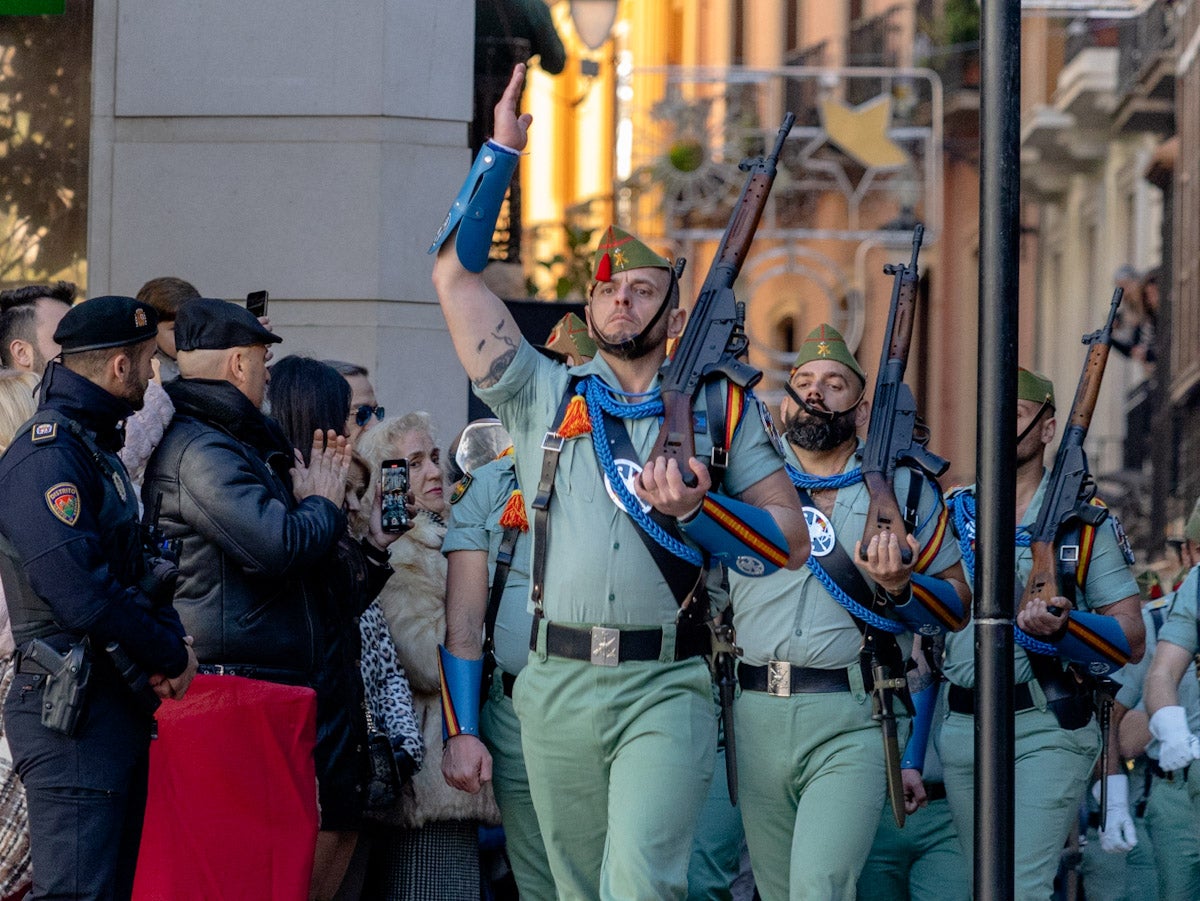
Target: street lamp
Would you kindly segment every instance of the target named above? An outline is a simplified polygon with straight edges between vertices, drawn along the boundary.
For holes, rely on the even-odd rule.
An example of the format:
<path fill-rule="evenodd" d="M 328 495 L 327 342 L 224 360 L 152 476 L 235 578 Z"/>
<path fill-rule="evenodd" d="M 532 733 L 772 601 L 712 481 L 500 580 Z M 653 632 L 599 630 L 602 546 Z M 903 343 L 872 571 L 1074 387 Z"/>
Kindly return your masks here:
<path fill-rule="evenodd" d="M 570 0 L 570 13 L 576 31 L 580 39 L 588 49 L 594 51 L 600 49 L 608 39 L 617 15 L 619 0 Z"/>

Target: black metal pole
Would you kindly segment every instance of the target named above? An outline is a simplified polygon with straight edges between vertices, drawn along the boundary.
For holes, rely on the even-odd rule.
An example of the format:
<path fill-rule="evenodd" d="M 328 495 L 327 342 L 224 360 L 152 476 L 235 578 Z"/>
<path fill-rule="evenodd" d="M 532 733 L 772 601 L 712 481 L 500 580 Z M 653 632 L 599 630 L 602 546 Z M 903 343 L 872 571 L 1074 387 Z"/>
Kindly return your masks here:
<path fill-rule="evenodd" d="M 1013 898 L 1014 760 L 1013 667 L 1015 484 L 1016 340 L 1017 336 L 1020 173 L 1020 0 L 990 0 L 981 4 L 981 162 L 979 316 L 980 363 L 977 432 L 978 509 L 974 597 L 976 674 L 974 891 L 977 901 L 1006 901 Z"/>

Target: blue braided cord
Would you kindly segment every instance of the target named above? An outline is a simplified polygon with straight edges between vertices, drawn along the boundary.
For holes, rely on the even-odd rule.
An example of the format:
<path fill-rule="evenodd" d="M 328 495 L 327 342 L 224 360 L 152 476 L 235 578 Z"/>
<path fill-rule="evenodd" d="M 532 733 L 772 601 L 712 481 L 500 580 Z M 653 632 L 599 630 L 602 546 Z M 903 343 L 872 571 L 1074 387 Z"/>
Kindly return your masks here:
<path fill-rule="evenodd" d="M 588 386 L 583 392 L 592 427 L 591 433 L 593 446 L 598 460 L 614 492 L 621 501 L 625 509 L 641 529 L 662 547 L 678 557 L 695 566 L 703 566 L 703 556 L 699 551 L 677 540 L 668 534 L 642 510 L 641 501 L 630 492 L 617 472 L 607 437 L 604 422 L 601 398 L 603 391 L 592 384 L 595 380 L 587 378 Z M 655 414 L 647 412 L 638 419 Z M 661 400 L 657 403 L 661 411 Z"/>
<path fill-rule="evenodd" d="M 812 573 L 837 603 L 845 608 L 850 615 L 878 629 L 894 634 L 905 632 L 907 627 L 900 623 L 878 615 L 869 610 L 849 597 L 845 592 L 829 575 L 814 556 L 810 555 L 807 564 Z"/>
<path fill-rule="evenodd" d="M 975 534 L 976 509 L 974 496 L 967 492 L 963 492 L 950 499 L 948 504 L 951 508 L 958 536 L 963 565 L 973 585 L 974 580 L 975 560 L 973 545 Z M 1014 639 L 1024 650 L 1048 656 L 1058 656 L 1058 649 L 1053 645 L 1041 641 L 1026 633 L 1014 624 Z M 1017 526 L 1014 544 L 1018 547 L 1029 547 L 1031 543 L 1031 536 L 1027 527 Z"/>
<path fill-rule="evenodd" d="M 616 418 L 627 419 L 639 419 L 662 415 L 663 407 L 660 390 L 656 389 L 650 392 L 626 396 L 642 397 L 647 399 L 632 403 L 620 400 L 617 393 L 598 378 L 589 377 L 582 380 L 577 392 L 584 395 L 590 406 L 595 403 L 603 410 Z"/>
<path fill-rule="evenodd" d="M 813 476 L 798 470 L 789 462 L 785 461 L 785 465 L 787 473 L 794 486 L 810 490 L 818 490 L 847 487 L 862 481 L 862 473 L 860 466 L 850 471 L 836 476 L 824 477 Z"/>

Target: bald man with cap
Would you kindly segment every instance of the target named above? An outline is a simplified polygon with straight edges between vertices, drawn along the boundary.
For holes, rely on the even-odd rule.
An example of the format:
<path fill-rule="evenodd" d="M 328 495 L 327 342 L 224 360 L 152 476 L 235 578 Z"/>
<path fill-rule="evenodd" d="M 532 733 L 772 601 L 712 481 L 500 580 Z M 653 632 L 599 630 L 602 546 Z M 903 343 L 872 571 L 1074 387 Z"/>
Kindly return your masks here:
<path fill-rule="evenodd" d="M 149 746 L 157 698 L 182 698 L 196 670 L 196 660 L 172 602 L 174 572 L 159 567 L 143 544 L 135 491 L 117 454 L 122 442 L 122 422 L 141 406 L 151 373 L 157 327 L 154 308 L 128 297 L 105 296 L 83 302 L 66 313 L 53 336 L 63 356 L 46 367 L 38 410 L 0 460 L 0 534 L 0 569 L 18 651 L 15 679 L 5 706 L 5 731 L 28 798 L 34 878 L 32 898 L 110 899 L 131 897 L 147 792 Z M 114 664 L 119 654 L 141 681 L 136 690 Z"/>
<path fill-rule="evenodd" d="M 1117 520 L 1111 513 L 1105 521 L 1060 539 L 1063 551 L 1078 548 L 1073 603 L 1064 597 L 1034 598 L 1017 616 L 1018 637 L 1014 646 L 1015 768 L 1015 805 L 1021 825 L 1015 832 L 1015 897 L 1049 899 L 1062 848 L 1102 748 L 1090 687 L 1086 689 L 1067 666 L 1074 663 L 1085 671 L 1102 664 L 1092 649 L 1078 647 L 1066 633 L 1067 618 L 1073 610 L 1094 614 L 1128 642 L 1133 660 L 1141 659 L 1144 638 L 1137 585 L 1129 568 L 1133 557 Z M 939 737 L 948 799 L 968 862 L 972 861 L 974 837 L 974 764 L 975 702 L 974 629 L 947 637 L 944 671 L 950 683 L 947 694 L 948 714 Z M 1038 518 L 1050 476 L 1043 459 L 1056 430 L 1054 385 L 1042 375 L 1020 368 L 1017 379 L 1016 516 L 1016 584 L 1023 585 L 1030 569 L 1029 531 Z M 1108 840 L 1128 850 L 1136 840 L 1129 815 L 1127 776 L 1108 774 Z M 975 492 L 973 486 L 949 494 L 955 532 L 970 576 L 974 560 Z"/>
<path fill-rule="evenodd" d="M 929 635 L 963 627 L 970 612 L 957 546 L 946 538 L 946 514 L 937 485 L 907 468 L 898 468 L 894 484 L 900 509 L 912 511 L 904 530 L 872 538 L 863 563 L 857 557 L 870 499 L 860 469 L 863 444 L 857 434 L 869 421 L 866 375 L 836 328 L 825 323 L 806 335 L 793 367 L 781 409 L 782 451 L 811 536 L 812 556 L 805 568 L 752 579 L 731 570 L 730 587 L 738 645 L 744 650 L 737 669 L 741 692 L 735 706 L 740 803 L 756 883 L 764 901 L 798 898 L 852 899 L 875 834 L 886 793 L 886 761 L 871 699 L 872 679 L 859 660 L 864 628 L 878 628 L 879 640 L 895 649 L 901 679 L 915 630 Z M 900 746 L 904 745 L 908 712 L 898 696 L 892 710 L 901 723 Z M 901 547 L 911 550 L 911 564 L 902 563 Z"/>

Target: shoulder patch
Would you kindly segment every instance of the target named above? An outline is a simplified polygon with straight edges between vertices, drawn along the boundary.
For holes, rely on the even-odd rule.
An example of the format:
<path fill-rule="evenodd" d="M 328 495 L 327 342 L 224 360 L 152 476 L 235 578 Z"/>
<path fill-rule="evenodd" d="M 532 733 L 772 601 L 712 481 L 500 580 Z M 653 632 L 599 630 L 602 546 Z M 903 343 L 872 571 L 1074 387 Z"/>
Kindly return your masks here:
<path fill-rule="evenodd" d="M 781 457 L 786 457 L 785 445 L 782 438 L 776 428 L 767 405 L 756 397 L 752 397 L 757 409 L 759 417 L 769 441 Z"/>
<path fill-rule="evenodd" d="M 1121 550 L 1125 560 L 1128 565 L 1133 565 L 1135 562 L 1135 555 L 1128 538 L 1116 514 L 1110 511 L 1108 518 L 1111 523 L 1117 543 Z"/>
<path fill-rule="evenodd" d="M 470 487 L 474 479 L 473 474 L 467 473 L 456 484 L 449 499 L 449 503 L 453 505 L 457 503 L 463 498 Z"/>
<path fill-rule="evenodd" d="M 43 422 L 33 424 L 31 431 L 31 441 L 35 445 L 51 443 L 56 439 L 58 424 L 54 422 L 47 423 Z"/>
<path fill-rule="evenodd" d="M 63 482 L 54 485 L 47 489 L 44 495 L 49 508 L 53 515 L 68 526 L 74 526 L 81 514 L 81 502 L 77 488 L 73 483 Z"/>

